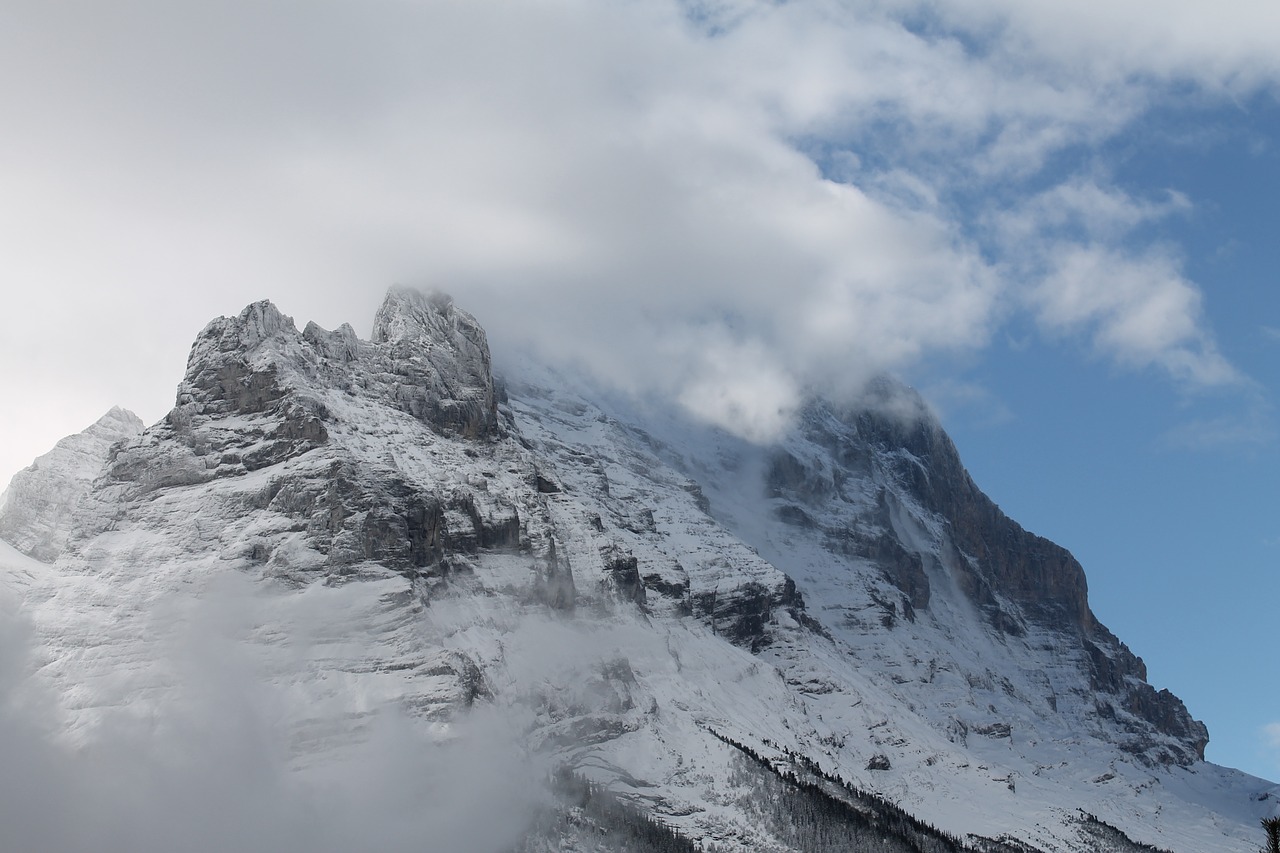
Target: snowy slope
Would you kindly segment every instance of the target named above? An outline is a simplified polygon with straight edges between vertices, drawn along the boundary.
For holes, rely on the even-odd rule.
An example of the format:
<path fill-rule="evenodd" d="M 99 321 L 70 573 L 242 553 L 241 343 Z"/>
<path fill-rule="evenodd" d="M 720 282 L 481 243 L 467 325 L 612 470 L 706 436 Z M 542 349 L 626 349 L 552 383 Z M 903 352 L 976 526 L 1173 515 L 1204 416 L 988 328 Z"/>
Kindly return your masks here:
<path fill-rule="evenodd" d="M 307 778 L 363 760 L 390 718 L 432 749 L 463 742 L 471 755 L 489 755 L 508 783 L 566 763 L 687 836 L 731 850 L 793 850 L 752 805 L 757 788 L 731 741 L 788 767 L 802 762 L 882 796 L 958 837 L 1017 838 L 1043 851 L 1097 849 L 1078 816 L 1083 809 L 1140 841 L 1179 851 L 1252 851 L 1257 820 L 1275 809 L 1269 783 L 1199 761 L 1202 731 L 1175 699 L 1149 691 L 1137 660 L 1087 612 L 1068 562 L 1031 584 L 1004 552 L 972 553 L 982 535 L 909 475 L 940 484 L 945 466 L 887 428 L 871 440 L 869 423 L 820 405 L 780 447 L 760 448 L 532 366 L 495 385 L 482 328 L 447 298 L 392 291 L 367 342 L 349 328 L 302 330 L 267 302 L 211 323 L 196 341 L 174 412 L 114 453 L 78 506 L 61 556 L 49 567 L 6 549 L 0 556 L 2 586 L 32 626 L 31 672 L 58 697 L 60 738 L 87 750 L 112 738 L 129 719 L 155 728 L 248 691 L 287 746 L 284 764 Z M 476 832 L 468 849 L 500 849 L 500 842 Z M 204 674 L 213 671 L 236 689 L 211 691 Z M 468 773 L 454 784 L 473 794 Z"/>
<path fill-rule="evenodd" d="M 1024 616 L 1017 603 L 1001 598 L 1005 618 L 1018 618 L 1020 634 L 999 630 L 963 586 L 972 583 L 946 564 L 955 554 L 947 521 L 925 510 L 892 474 L 906 452 L 869 449 L 826 407 L 818 407 L 780 447 L 758 448 L 721 432 L 700 427 L 661 407 L 642 408 L 546 371 L 526 369 L 512 387 L 527 430 L 572 467 L 574 453 L 610 460 L 623 449 L 642 458 L 613 470 L 647 473 L 626 484 L 654 502 L 662 499 L 649 472 L 663 469 L 696 478 L 715 518 L 792 578 L 831 642 L 801 631 L 781 637 L 759 656 L 775 665 L 805 704 L 815 730 L 780 742 L 957 834 L 1012 835 L 1051 850 L 1062 843 L 1062 820 L 1078 808 L 1098 816 L 1142 841 L 1171 849 L 1252 849 L 1257 819 L 1274 806 L 1269 783 L 1197 760 L 1198 725 L 1176 717 L 1168 734 L 1124 709 L 1122 697 L 1098 690 L 1096 671 L 1075 634 Z M 886 552 L 878 560 L 846 549 L 832 535 L 879 535 L 883 526 L 906 552 L 917 554 L 931 594 L 914 605 L 893 577 L 903 555 Z M 779 460 L 809 459 L 808 471 L 790 471 L 798 481 L 826 469 L 826 486 L 811 487 L 807 501 L 777 482 Z M 841 467 L 831 451 L 834 430 L 854 464 Z M 871 755 L 888 757 L 890 770 L 865 770 Z M 1092 636 L 1100 645 L 1114 638 L 1099 625 Z M 1110 652 L 1121 658 L 1128 651 L 1118 644 Z M 1169 821 L 1174 808 L 1186 821 Z"/>

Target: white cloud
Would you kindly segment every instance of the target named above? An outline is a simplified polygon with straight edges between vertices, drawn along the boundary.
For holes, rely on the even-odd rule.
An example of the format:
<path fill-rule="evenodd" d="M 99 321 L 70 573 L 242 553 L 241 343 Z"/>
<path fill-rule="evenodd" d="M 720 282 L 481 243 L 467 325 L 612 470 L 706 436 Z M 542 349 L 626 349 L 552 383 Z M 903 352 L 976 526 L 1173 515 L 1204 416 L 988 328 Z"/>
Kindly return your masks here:
<path fill-rule="evenodd" d="M 952 25 L 974 32 L 998 35 L 998 50 L 1010 59 L 1038 65 L 1052 65 L 1069 74 L 1092 78 L 1100 87 L 1133 77 L 1190 81 L 1206 87 L 1239 92 L 1258 85 L 1274 86 L 1280 71 L 1276 32 L 1280 32 L 1280 10 L 1275 5 L 1236 0 L 1210 5 L 1188 0 L 1155 3 L 1150 0 L 1082 0 L 1070 4 L 1024 3 L 1013 0 L 962 0 L 945 4 L 906 2 L 904 6 L 934 10 Z"/>
<path fill-rule="evenodd" d="M 1276 440 L 1277 432 L 1274 420 L 1263 412 L 1251 411 L 1241 414 L 1230 414 L 1187 422 L 1168 431 L 1162 437 L 1161 442 L 1166 448 L 1199 450 L 1211 450 L 1223 448 L 1255 448 L 1270 444 Z"/>
<path fill-rule="evenodd" d="M 1275 767 L 1280 768 L 1280 722 L 1273 722 L 1262 727 L 1261 732 L 1264 746 L 1271 754 Z"/>
<path fill-rule="evenodd" d="M 1012 249 L 1024 244 L 1028 240 L 1040 240 L 1048 236 L 1079 239 L 1117 245 L 1137 227 L 1191 211 L 1191 202 L 1185 195 L 1168 189 L 1156 200 L 1136 199 L 1114 187 L 1107 186 L 1094 179 L 1075 177 L 1028 198 L 1016 208 L 997 212 L 993 218 L 993 224 L 1001 240 Z"/>
<path fill-rule="evenodd" d="M 1158 368 L 1178 382 L 1193 388 L 1241 384 L 1242 377 L 1220 352 L 1203 318 L 1203 293 L 1183 273 L 1180 255 L 1167 244 L 1145 245 L 1133 236 L 1138 229 L 1190 211 L 1192 202 L 1183 194 L 1168 189 L 1153 199 L 1138 199 L 1095 178 L 1074 177 L 1029 197 L 1017 205 L 993 214 L 987 222 L 994 240 L 1002 246 L 1008 269 L 1028 283 L 1022 294 L 1043 329 L 1054 335 L 1080 335 L 1089 339 L 1095 351 L 1131 369 Z"/>
<path fill-rule="evenodd" d="M 802 402 L 791 377 L 781 370 L 769 353 L 760 345 L 739 344 L 726 337 L 717 344 L 699 346 L 701 352 L 698 363 L 692 366 L 690 379 L 679 393 L 678 401 L 699 418 L 733 431 L 751 440 L 767 441 L 784 431 L 792 416 Z"/>
<path fill-rule="evenodd" d="M 1164 252 L 1154 251 L 1138 258 L 1103 248 L 1071 246 L 1058 249 L 1050 260 L 1049 274 L 1034 292 L 1040 322 L 1053 331 L 1087 333 L 1098 350 L 1134 368 L 1159 367 L 1177 379 L 1198 386 L 1211 386 L 1239 381 L 1239 374 L 1219 352 L 1201 326 L 1201 293 L 1179 273 L 1177 261 Z"/>

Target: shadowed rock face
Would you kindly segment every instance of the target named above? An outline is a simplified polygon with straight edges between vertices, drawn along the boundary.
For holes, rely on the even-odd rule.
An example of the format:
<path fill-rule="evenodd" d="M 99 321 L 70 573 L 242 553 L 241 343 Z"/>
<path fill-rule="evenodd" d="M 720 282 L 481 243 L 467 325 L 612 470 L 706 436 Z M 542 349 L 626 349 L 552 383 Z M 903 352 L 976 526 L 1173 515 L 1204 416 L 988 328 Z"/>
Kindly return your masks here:
<path fill-rule="evenodd" d="M 912 459 L 901 458 L 895 472 L 922 506 L 947 520 L 952 543 L 969 559 L 963 563 L 974 573 L 969 586 L 976 604 L 988 604 L 984 591 L 990 586 L 1020 605 L 1025 616 L 1055 629 L 1089 633 L 1097 623 L 1088 607 L 1086 578 L 1082 567 L 1066 549 L 1028 532 L 1004 514 L 972 481 L 949 437 L 931 416 L 905 419 L 872 408 L 853 415 L 853 425 L 867 443 L 885 450 L 906 450 Z"/>
<path fill-rule="evenodd" d="M 1029 532 L 1008 517 L 973 483 L 950 439 L 933 419 L 906 427 L 866 415 L 858 424 L 875 440 L 894 438 L 924 462 L 925 476 L 918 480 L 914 491 L 923 504 L 947 519 L 954 544 L 973 561 L 965 561 L 977 577 L 974 588 L 992 587 L 1017 603 L 1025 617 L 1061 632 L 1068 641 L 1083 643 L 1091 663 L 1090 681 L 1094 690 L 1118 696 L 1127 711 L 1186 744 L 1188 752 L 1166 757 L 1183 765 L 1193 758 L 1203 760 L 1208 738 L 1207 727 L 1191 717 L 1183 702 L 1167 690 L 1157 691 L 1146 682 L 1146 665 L 1096 619 L 1089 608 L 1086 577 L 1082 566 L 1065 548 Z"/>
<path fill-rule="evenodd" d="M 935 420 L 926 416 L 909 423 L 872 412 L 863 412 L 855 420 L 860 433 L 876 445 L 906 449 L 921 465 L 904 466 L 903 473 L 919 503 L 946 519 L 953 544 L 972 560 L 961 561 L 973 579 L 968 591 L 978 604 L 984 604 L 985 591 L 996 590 L 1015 602 L 1025 617 L 1062 633 L 1069 641 L 1083 644 L 1090 662 L 1093 689 L 1115 695 L 1126 710 L 1188 745 L 1186 754 L 1169 757 L 1183 764 L 1193 758 L 1203 759 L 1209 735 L 1205 726 L 1191 717 L 1181 700 L 1165 689 L 1158 692 L 1146 682 L 1146 665 L 1095 618 L 1089 607 L 1084 569 L 1065 548 L 1027 531 L 1003 513 L 972 481 L 950 439 Z"/>
<path fill-rule="evenodd" d="M 973 482 L 948 436 L 915 392 L 887 378 L 873 384 L 858 407 L 844 410 L 816 400 L 800 416 L 808 452 L 778 448 L 771 453 L 765 472 L 765 494 L 775 500 L 775 515 L 780 521 L 820 535 L 828 552 L 872 564 L 901 595 L 901 601 L 875 599 L 885 611 L 884 624 L 891 628 L 900 607 L 907 620 L 928 609 L 934 593 L 927 568 L 947 576 L 985 619 L 994 637 L 1022 638 L 1031 630 L 1051 632 L 1060 648 L 1074 651 L 1089 687 L 1107 713 L 1130 715 L 1124 748 L 1157 761 L 1186 764 L 1202 757 L 1209 736 L 1203 724 L 1193 719 L 1177 696 L 1147 685 L 1145 664 L 1091 614 L 1084 570 L 1067 550 L 1027 531 L 1004 514 Z M 1174 739 L 1158 743 L 1158 734 Z"/>

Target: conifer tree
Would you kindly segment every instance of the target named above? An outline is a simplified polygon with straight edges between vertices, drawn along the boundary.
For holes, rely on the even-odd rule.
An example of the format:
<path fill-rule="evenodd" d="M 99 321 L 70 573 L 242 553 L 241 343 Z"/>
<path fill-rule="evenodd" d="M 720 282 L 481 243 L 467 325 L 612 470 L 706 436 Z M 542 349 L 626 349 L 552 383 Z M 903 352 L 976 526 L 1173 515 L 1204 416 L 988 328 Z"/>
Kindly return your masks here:
<path fill-rule="evenodd" d="M 1263 828 L 1267 835 L 1267 846 L 1264 848 L 1263 853 L 1280 853 L 1280 817 L 1265 818 L 1261 822 Z"/>

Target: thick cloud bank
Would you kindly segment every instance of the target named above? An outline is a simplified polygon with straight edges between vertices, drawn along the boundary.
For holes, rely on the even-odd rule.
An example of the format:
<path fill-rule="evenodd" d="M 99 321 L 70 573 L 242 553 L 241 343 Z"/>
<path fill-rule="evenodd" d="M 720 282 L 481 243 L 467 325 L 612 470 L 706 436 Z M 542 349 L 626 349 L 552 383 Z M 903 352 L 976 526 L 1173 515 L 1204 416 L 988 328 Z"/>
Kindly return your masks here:
<path fill-rule="evenodd" d="M 93 730 L 72 743 L 60 724 L 60 711 L 44 679 L 31 676 L 36 652 L 15 598 L 0 587 L 0 754 L 6 758 L 0 778 L 0 824 L 6 849 L 151 853 L 166 851 L 272 853 L 346 853 L 353 850 L 420 851 L 425 848 L 476 853 L 507 849 L 520 839 L 535 808 L 543 804 L 539 775 L 520 748 L 515 722 L 494 712 L 469 714 L 442 740 L 388 707 L 344 732 L 345 745 L 309 759 L 291 741 L 287 715 L 298 712 L 285 688 L 265 679 L 242 650 L 244 612 L 253 610 L 251 581 L 233 579 L 197 601 L 149 602 L 161 611 L 181 605 L 181 629 L 151 651 L 183 676 L 160 705 L 141 697 L 119 708 L 107 708 Z"/>
<path fill-rule="evenodd" d="M 1193 387 L 1238 381 L 1203 322 L 1199 287 L 1183 273 L 1179 254 L 1133 229 L 1184 213 L 1196 200 L 1111 187 L 1103 169 L 1063 170 L 1063 153 L 1087 151 L 1162 103 L 1250 97 L 1280 81 L 1277 14 L 1272 5 L 1124 2 L 1044 5 L 985 0 L 956 3 L 715 0 L 500 2 L 234 2 L 203 6 L 134 0 L 108 5 L 70 0 L 11 9 L 0 37 L 0 108 L 11 131 L 0 140 L 0 229 L 12 291 L 0 321 L 0 357 L 32 369 L 3 375 L 3 396 L 32 402 L 31 430 L 78 381 L 96 409 L 163 398 L 192 334 L 209 318 L 266 295 L 330 326 L 367 315 L 390 281 L 449 289 L 484 321 L 498 347 L 528 346 L 587 366 L 618 386 L 680 398 L 695 412 L 755 438 L 774 434 L 807 386 L 849 392 L 872 372 L 982 347 L 1011 316 L 1030 315 L 1047 334 L 1077 340 L 1128 367 L 1157 370 Z"/>

